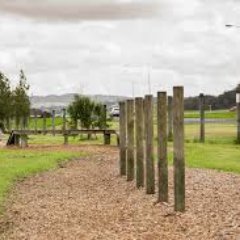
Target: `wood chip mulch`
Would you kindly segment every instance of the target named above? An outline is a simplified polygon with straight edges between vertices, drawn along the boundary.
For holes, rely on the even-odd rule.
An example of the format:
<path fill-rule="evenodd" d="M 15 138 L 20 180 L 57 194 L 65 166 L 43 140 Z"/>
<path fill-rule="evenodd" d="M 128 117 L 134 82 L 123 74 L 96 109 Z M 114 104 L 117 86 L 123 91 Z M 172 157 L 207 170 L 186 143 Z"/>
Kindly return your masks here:
<path fill-rule="evenodd" d="M 153 240 L 158 239 L 165 240 L 200 239 L 209 240 L 213 239 L 220 240 L 240 240 L 240 176 L 208 170 L 186 169 L 186 198 L 187 211 L 182 214 L 173 212 L 173 188 L 172 169 L 169 170 L 170 182 L 170 200 L 168 204 L 162 204 L 156 203 L 156 195 L 146 195 L 143 189 L 137 190 L 134 182 L 130 183 L 118 175 L 118 152 L 116 148 L 103 148 L 97 147 L 90 150 L 96 154 L 81 159 L 72 161 L 56 170 L 40 174 L 18 183 L 12 192 L 6 204 L 6 210 L 4 216 L 0 217 L 0 239 L 20 239 L 43 240 L 73 239 L 88 240 L 94 239 L 111 240 L 139 240 Z"/>

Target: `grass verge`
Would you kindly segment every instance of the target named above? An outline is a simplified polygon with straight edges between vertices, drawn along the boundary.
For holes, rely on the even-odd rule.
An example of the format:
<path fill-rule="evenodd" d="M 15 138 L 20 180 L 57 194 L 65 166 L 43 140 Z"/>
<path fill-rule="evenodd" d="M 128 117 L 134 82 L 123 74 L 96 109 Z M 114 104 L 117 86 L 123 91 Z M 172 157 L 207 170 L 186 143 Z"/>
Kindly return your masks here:
<path fill-rule="evenodd" d="M 51 151 L 45 150 L 37 150 L 28 149 L 24 150 L 18 149 L 0 149 L 0 205 L 1 207 L 6 196 L 6 195 L 13 185 L 15 181 L 29 176 L 34 174 L 52 169 L 57 168 L 59 164 L 72 159 L 86 155 L 81 152 L 59 151 L 55 150 Z M 0 213 L 2 209 L 0 206 Z"/>

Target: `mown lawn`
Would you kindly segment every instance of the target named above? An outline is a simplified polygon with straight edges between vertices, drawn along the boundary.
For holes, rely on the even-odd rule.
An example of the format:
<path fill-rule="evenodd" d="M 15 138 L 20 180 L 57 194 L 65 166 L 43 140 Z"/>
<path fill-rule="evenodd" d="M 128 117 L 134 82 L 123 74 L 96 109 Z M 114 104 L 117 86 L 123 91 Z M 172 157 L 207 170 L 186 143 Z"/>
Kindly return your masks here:
<path fill-rule="evenodd" d="M 60 151 L 54 150 L 50 151 L 41 149 L 42 150 L 38 150 L 26 149 L 27 150 L 19 149 L 0 149 L 0 207 L 2 204 L 5 196 L 8 191 L 14 183 L 15 181 L 26 177 L 36 173 L 45 171 L 59 167 L 58 164 L 71 159 L 82 156 L 85 154 L 80 152 Z"/>

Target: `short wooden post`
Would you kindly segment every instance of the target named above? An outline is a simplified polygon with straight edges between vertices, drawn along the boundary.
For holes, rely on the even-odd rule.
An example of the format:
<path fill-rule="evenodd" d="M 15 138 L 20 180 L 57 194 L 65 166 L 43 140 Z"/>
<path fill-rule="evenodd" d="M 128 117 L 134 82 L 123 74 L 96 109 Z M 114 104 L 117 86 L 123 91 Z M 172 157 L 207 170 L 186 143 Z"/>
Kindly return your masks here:
<path fill-rule="evenodd" d="M 68 135 L 66 131 L 67 131 L 67 126 L 66 113 L 66 109 L 63 109 L 63 129 L 64 141 L 64 145 L 67 145 L 68 143 Z"/>
<path fill-rule="evenodd" d="M 107 132 L 105 132 L 104 135 L 104 145 L 110 145 L 111 143 L 111 134 Z"/>
<path fill-rule="evenodd" d="M 127 100 L 127 181 L 133 181 L 134 179 L 134 100 Z"/>
<path fill-rule="evenodd" d="M 120 118 L 119 123 L 120 130 L 119 128 L 120 136 L 120 174 L 121 176 L 125 176 L 126 174 L 126 158 L 127 154 L 126 149 L 126 130 L 126 103 L 124 102 L 120 102 Z"/>
<path fill-rule="evenodd" d="M 236 96 L 237 112 L 237 143 L 240 144 L 240 84 L 239 84 L 236 90 Z"/>
<path fill-rule="evenodd" d="M 146 148 L 145 147 L 146 152 L 145 156 L 146 160 L 146 193 L 149 194 L 154 194 L 155 192 L 155 175 L 154 160 L 153 141 L 153 97 L 152 95 L 148 95 L 146 96 L 145 97 L 145 122 Z"/>
<path fill-rule="evenodd" d="M 157 111 L 158 133 L 158 189 L 159 193 L 158 194 L 158 198 L 159 202 L 168 202 L 168 168 L 167 147 L 167 142 L 168 138 L 167 131 L 167 96 L 166 92 L 160 92 L 158 93 L 157 106 Z"/>
<path fill-rule="evenodd" d="M 200 117 L 200 142 L 203 143 L 205 142 L 205 114 L 204 101 L 205 103 L 204 98 L 204 94 L 200 94 L 199 97 L 199 101 Z"/>
<path fill-rule="evenodd" d="M 21 144 L 21 148 L 25 148 L 28 147 L 28 136 L 26 134 L 22 134 L 24 135 L 21 135 L 20 139 L 21 138 L 20 140 Z"/>
<path fill-rule="evenodd" d="M 168 140 L 171 141 L 173 140 L 173 119 L 172 106 L 173 108 L 172 103 L 172 96 L 168 96 Z"/>
<path fill-rule="evenodd" d="M 44 111 L 43 114 L 43 134 L 46 135 L 47 123 L 46 115 L 47 115 L 46 111 Z"/>
<path fill-rule="evenodd" d="M 37 123 L 38 125 L 37 120 L 38 122 L 37 115 L 37 110 L 34 110 L 34 130 L 36 135 L 38 130 L 38 126 Z"/>
<path fill-rule="evenodd" d="M 143 98 L 139 98 L 141 97 L 135 99 L 135 118 L 136 130 L 135 134 L 136 144 L 136 184 L 137 188 L 143 187 L 144 185 L 144 138 L 143 134 L 144 130 L 143 113 Z"/>
<path fill-rule="evenodd" d="M 174 154 L 174 189 L 175 207 L 175 211 L 181 211 L 181 212 L 185 211 L 185 168 L 184 145 L 184 91 L 183 87 L 174 87 L 173 108 L 173 122 Z"/>
<path fill-rule="evenodd" d="M 52 135 L 55 136 L 55 110 L 52 110 Z"/>

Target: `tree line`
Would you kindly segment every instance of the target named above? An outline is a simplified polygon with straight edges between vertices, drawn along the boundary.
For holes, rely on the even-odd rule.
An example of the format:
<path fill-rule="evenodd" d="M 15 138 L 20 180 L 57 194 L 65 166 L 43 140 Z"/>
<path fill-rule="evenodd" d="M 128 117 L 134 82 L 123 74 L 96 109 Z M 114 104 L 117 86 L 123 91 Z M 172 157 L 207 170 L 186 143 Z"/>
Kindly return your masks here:
<path fill-rule="evenodd" d="M 27 120 L 30 114 L 30 100 L 28 95 L 29 85 L 26 77 L 23 70 L 21 70 L 19 76 L 19 81 L 15 88 L 11 88 L 11 84 L 9 79 L 4 73 L 0 72 L 0 128 L 2 131 L 11 129 L 11 120 L 14 119 L 16 128 L 19 128 L 21 124 L 22 126 L 27 125 Z"/>
<path fill-rule="evenodd" d="M 227 91 L 222 94 L 218 95 L 220 96 L 205 95 L 204 100 L 205 98 L 205 105 L 206 109 L 209 109 L 211 107 L 212 110 L 229 109 L 235 106 L 236 106 L 236 89 L 228 91 Z M 198 110 L 199 108 L 199 96 L 195 96 L 197 97 L 189 97 L 185 99 L 185 109 L 188 110 Z"/>

